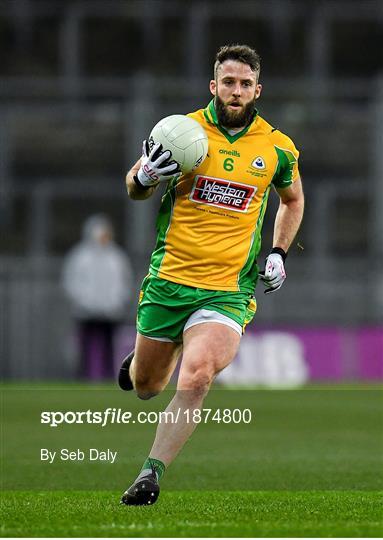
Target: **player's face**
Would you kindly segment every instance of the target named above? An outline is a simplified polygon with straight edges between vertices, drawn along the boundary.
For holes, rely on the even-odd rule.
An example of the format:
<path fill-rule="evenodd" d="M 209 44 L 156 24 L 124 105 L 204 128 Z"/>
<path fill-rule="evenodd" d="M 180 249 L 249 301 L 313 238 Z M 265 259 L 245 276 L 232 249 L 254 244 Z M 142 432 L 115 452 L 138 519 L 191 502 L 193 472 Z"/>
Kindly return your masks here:
<path fill-rule="evenodd" d="M 250 66 L 241 62 L 232 60 L 227 60 L 221 64 L 218 68 L 215 80 L 210 81 L 210 89 L 215 98 L 215 103 L 218 120 L 220 124 L 228 128 L 238 128 L 245 127 L 251 120 L 253 116 L 255 107 L 255 102 L 260 95 L 262 87 L 257 81 L 258 73 L 253 71 Z"/>

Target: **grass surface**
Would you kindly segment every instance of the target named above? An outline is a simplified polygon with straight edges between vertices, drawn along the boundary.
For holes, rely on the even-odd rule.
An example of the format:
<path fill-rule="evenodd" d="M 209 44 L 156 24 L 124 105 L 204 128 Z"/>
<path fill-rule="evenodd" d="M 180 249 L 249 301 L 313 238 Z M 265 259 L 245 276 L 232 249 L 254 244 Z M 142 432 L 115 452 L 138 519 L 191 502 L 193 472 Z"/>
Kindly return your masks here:
<path fill-rule="evenodd" d="M 214 390 L 208 397 L 205 407 L 251 409 L 253 418 L 250 424 L 227 424 L 210 422 L 200 425 L 183 451 L 166 473 L 161 485 L 162 493 L 155 507 L 131 508 L 118 505 L 120 495 L 134 478 L 148 452 L 155 430 L 155 425 L 68 425 L 52 428 L 40 423 L 41 411 L 101 411 L 109 407 L 118 407 L 132 412 L 162 410 L 170 399 L 172 391 L 149 402 L 141 402 L 132 395 L 121 392 L 110 386 L 58 385 L 21 386 L 7 385 L 2 387 L 3 416 L 2 421 L 2 536 L 245 536 L 382 536 L 383 443 L 382 430 L 383 420 L 382 395 L 380 387 L 310 387 L 292 391 L 232 390 Z M 40 461 L 40 448 L 58 451 L 62 448 L 86 450 L 92 448 L 117 450 L 118 456 L 115 463 L 90 463 L 86 460 L 72 462 L 57 460 L 51 465 Z"/>
<path fill-rule="evenodd" d="M 164 493 L 154 507 L 135 508 L 115 505 L 120 493 L 106 492 L 57 492 L 6 492 L 4 510 L 7 514 L 6 524 L 2 531 L 2 536 L 37 536 L 50 537 L 54 536 L 129 537 L 177 536 L 194 537 L 268 537 L 290 536 L 294 537 L 381 536 L 383 531 L 380 519 L 382 498 L 374 492 L 212 492 L 188 491 Z"/>

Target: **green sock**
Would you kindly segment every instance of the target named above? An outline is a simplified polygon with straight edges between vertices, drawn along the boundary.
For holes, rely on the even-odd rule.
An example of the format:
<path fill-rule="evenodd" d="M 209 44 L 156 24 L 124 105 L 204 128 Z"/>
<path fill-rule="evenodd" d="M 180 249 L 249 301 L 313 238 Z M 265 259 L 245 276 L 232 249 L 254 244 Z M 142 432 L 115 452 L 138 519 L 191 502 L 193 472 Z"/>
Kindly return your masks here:
<path fill-rule="evenodd" d="M 145 461 L 142 467 L 139 477 L 140 477 L 143 471 L 153 470 L 152 469 L 153 467 L 156 473 L 158 481 L 159 480 L 161 479 L 164 473 L 166 468 L 165 464 L 161 461 L 154 458 L 148 457 Z"/>

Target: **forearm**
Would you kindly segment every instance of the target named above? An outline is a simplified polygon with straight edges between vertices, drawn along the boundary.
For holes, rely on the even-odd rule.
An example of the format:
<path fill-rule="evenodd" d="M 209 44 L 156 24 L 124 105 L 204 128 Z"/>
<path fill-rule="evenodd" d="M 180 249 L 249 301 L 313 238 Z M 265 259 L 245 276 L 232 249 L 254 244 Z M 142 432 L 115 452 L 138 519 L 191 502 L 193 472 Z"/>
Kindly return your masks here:
<path fill-rule="evenodd" d="M 127 174 L 126 179 L 126 184 L 129 197 L 134 200 L 143 200 L 147 199 L 152 195 L 156 188 L 156 186 L 149 187 L 148 189 L 144 189 L 138 186 L 136 182 L 134 181 L 133 176 L 136 175 L 140 167 L 141 160 L 138 161 L 130 170 Z"/>
<path fill-rule="evenodd" d="M 287 252 L 297 233 L 302 220 L 304 208 L 304 202 L 303 198 L 286 202 L 281 201 L 277 213 L 274 226 L 273 247 L 280 247 L 286 252 Z"/>

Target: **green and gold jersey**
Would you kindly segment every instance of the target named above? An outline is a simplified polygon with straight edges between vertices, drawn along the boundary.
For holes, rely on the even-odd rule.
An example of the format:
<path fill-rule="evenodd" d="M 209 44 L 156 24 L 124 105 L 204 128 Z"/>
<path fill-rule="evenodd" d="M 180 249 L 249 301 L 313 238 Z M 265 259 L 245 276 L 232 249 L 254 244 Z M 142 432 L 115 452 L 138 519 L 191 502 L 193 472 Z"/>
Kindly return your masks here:
<path fill-rule="evenodd" d="M 200 123 L 205 130 L 209 141 L 208 154 L 203 163 L 191 173 L 183 176 L 176 181 L 170 182 L 163 197 L 157 222 L 157 240 L 150 264 L 150 273 L 166 280 L 194 287 L 212 290 L 253 292 L 258 270 L 256 259 L 261 246 L 261 229 L 271 186 L 278 188 L 287 187 L 299 177 L 298 166 L 298 152 L 291 140 L 256 114 L 251 124 L 240 132 L 232 136 L 219 125 L 212 100 L 206 109 L 199 110 L 188 115 Z"/>

